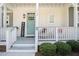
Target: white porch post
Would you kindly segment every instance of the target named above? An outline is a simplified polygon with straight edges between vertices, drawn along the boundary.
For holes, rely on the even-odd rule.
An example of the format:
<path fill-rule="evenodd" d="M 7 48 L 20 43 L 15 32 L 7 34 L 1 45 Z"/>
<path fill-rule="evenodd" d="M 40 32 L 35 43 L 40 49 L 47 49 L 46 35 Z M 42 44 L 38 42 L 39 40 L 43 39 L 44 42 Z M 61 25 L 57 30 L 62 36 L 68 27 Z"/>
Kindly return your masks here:
<path fill-rule="evenodd" d="M 3 13 L 3 27 L 6 27 L 6 23 L 7 13 L 7 8 L 5 3 L 3 7 L 4 8 Z"/>
<path fill-rule="evenodd" d="M 76 29 L 76 31 L 75 36 L 76 34 L 75 40 L 77 40 L 77 30 L 78 18 L 78 13 L 77 6 L 78 8 L 77 3 L 75 3 L 74 6 L 74 26 Z"/>
<path fill-rule="evenodd" d="M 0 6 L 0 27 L 2 27 L 2 6 Z"/>
<path fill-rule="evenodd" d="M 35 50 L 37 53 L 38 47 L 38 27 L 39 15 L 39 3 L 36 3 L 36 13 L 35 26 Z"/>
<path fill-rule="evenodd" d="M 58 28 L 56 28 L 56 40 L 57 42 L 59 38 L 58 37 Z"/>

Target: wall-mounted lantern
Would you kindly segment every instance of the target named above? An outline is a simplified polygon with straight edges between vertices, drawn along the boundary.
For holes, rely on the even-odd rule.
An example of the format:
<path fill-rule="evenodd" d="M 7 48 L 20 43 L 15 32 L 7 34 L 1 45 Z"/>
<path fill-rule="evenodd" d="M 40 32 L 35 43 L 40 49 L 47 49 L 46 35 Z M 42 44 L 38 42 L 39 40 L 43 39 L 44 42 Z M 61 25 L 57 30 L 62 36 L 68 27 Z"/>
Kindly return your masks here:
<path fill-rule="evenodd" d="M 25 19 L 25 14 L 23 14 L 23 18 Z"/>

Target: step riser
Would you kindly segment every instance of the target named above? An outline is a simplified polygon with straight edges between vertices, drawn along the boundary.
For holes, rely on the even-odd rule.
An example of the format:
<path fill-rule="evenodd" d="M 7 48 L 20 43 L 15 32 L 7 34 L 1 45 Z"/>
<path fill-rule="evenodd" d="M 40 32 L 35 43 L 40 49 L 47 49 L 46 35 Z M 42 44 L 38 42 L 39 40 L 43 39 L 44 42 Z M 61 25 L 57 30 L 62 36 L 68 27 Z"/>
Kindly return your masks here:
<path fill-rule="evenodd" d="M 10 51 L 6 51 L 9 52 L 35 52 L 35 50 L 8 50 Z"/>

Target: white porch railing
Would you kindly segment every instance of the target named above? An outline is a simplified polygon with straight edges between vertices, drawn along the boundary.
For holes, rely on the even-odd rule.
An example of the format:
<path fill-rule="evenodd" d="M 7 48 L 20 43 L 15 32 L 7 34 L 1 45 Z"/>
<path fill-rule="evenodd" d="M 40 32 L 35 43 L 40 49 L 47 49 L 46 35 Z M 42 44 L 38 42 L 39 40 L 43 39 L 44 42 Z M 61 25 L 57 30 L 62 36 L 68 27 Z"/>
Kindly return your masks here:
<path fill-rule="evenodd" d="M 7 29 L 6 36 L 6 42 L 7 52 L 12 45 L 13 45 L 17 38 L 16 29 L 14 26 L 13 28 L 11 28 Z"/>
<path fill-rule="evenodd" d="M 10 27 L 8 28 L 0 28 L 0 43 L 2 43 L 4 45 L 6 45 L 6 50 L 7 52 L 12 45 L 13 45 L 16 40 L 17 35 L 16 32 L 16 28 L 14 27 Z M 3 42 L 3 41 L 4 41 L 5 42 Z"/>
<path fill-rule="evenodd" d="M 78 39 L 79 29 L 78 31 L 79 27 L 77 30 L 78 30 L 77 32 L 75 27 L 39 27 L 38 30 L 38 39 L 41 40 L 57 40 L 55 41 L 62 40 L 76 40 L 76 36 Z M 77 33 L 77 37 L 76 35 Z"/>
<path fill-rule="evenodd" d="M 5 34 L 5 30 L 7 29 L 3 28 L 0 28 L 0 42 L 3 41 L 5 41 L 5 36 L 6 38 Z"/>

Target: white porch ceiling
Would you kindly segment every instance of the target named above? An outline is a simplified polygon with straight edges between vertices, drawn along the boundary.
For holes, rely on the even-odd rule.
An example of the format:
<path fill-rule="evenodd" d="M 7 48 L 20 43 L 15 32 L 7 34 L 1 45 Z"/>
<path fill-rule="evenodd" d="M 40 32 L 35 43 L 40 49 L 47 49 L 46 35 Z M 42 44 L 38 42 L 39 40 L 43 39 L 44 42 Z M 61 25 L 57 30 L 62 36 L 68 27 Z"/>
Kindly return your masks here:
<path fill-rule="evenodd" d="M 47 6 L 47 5 L 50 6 L 66 6 L 64 5 L 68 6 L 71 6 L 73 4 L 71 3 L 40 3 L 40 5 Z M 32 6 L 37 5 L 34 3 L 8 3 L 7 6 L 11 6 L 15 7 L 20 6 L 24 6 L 26 5 L 29 6 L 27 5 Z"/>
<path fill-rule="evenodd" d="M 7 6 L 11 6 L 15 7 L 19 6 L 23 6 L 28 5 L 26 6 L 30 5 L 28 6 L 34 6 L 36 4 L 34 3 L 7 3 Z"/>
<path fill-rule="evenodd" d="M 58 7 L 63 6 L 69 6 L 73 4 L 69 3 L 40 3 L 40 7 L 41 5 L 46 6 L 60 6 Z"/>

